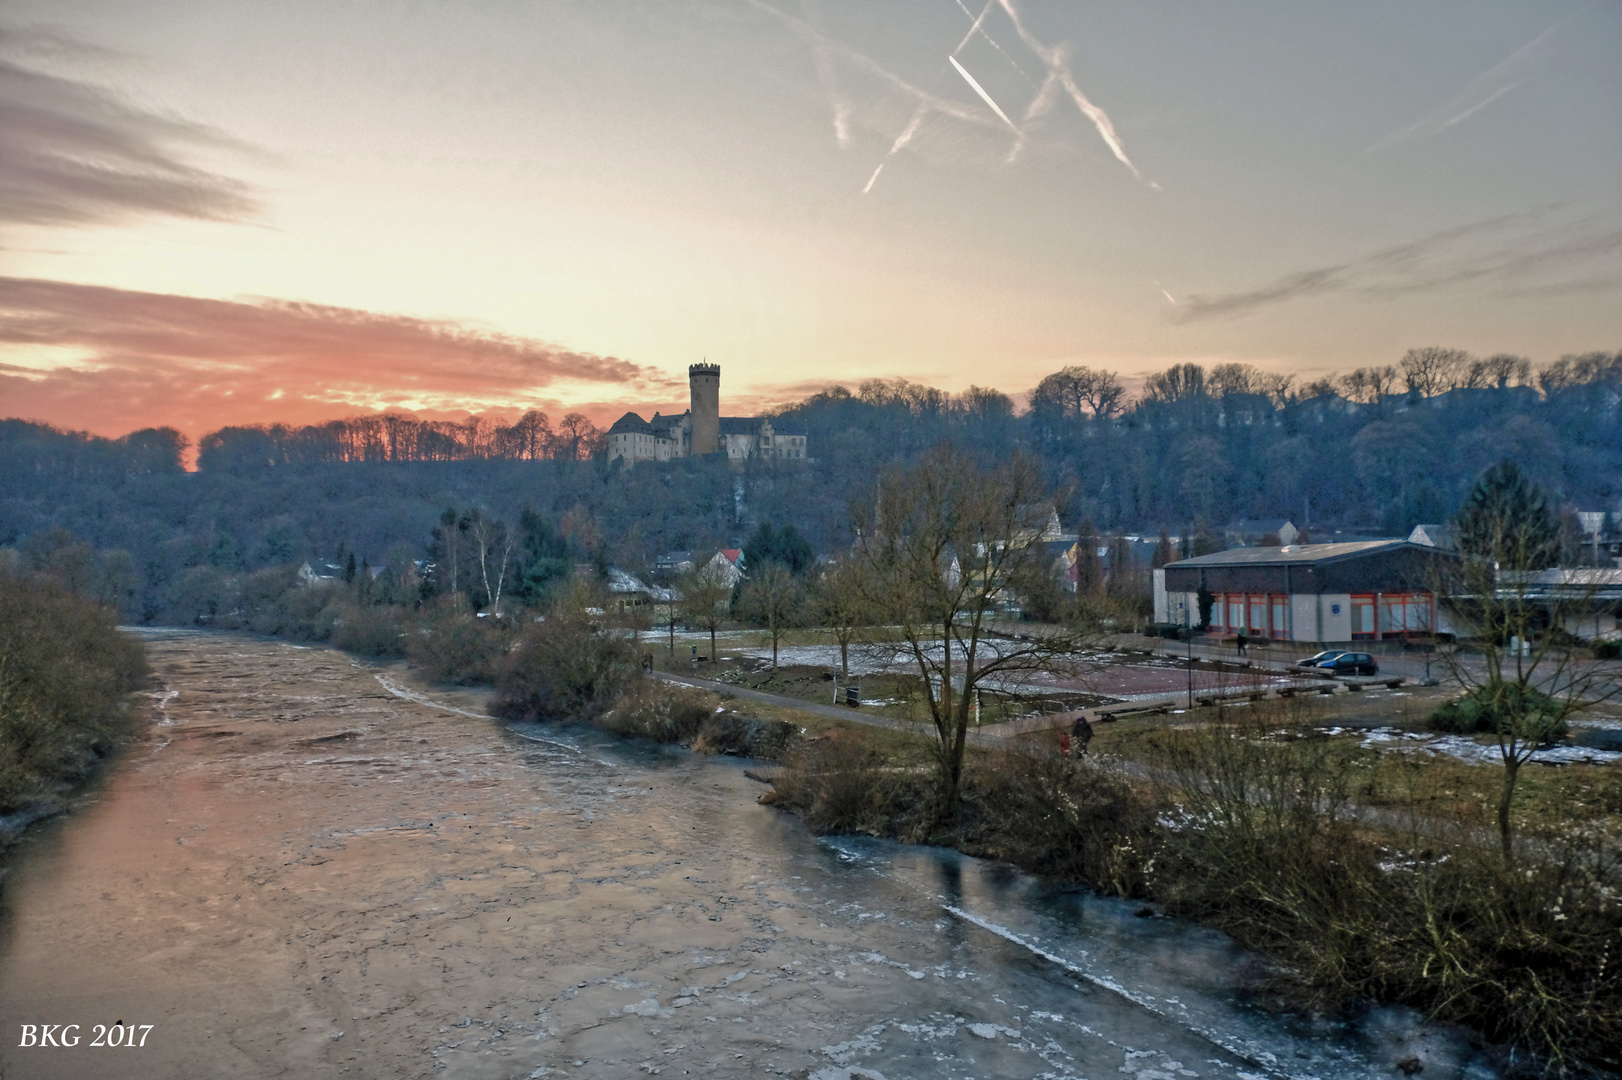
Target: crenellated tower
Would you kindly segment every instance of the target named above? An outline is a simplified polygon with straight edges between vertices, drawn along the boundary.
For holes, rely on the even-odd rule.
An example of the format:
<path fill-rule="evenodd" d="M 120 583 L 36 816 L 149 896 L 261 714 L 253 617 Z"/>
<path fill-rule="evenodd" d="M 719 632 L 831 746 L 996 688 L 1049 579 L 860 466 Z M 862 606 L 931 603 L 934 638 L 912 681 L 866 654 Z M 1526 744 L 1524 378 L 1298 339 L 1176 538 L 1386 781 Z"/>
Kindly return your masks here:
<path fill-rule="evenodd" d="M 699 363 L 689 367 L 691 435 L 690 453 L 694 455 L 714 453 L 719 449 L 719 364 Z"/>

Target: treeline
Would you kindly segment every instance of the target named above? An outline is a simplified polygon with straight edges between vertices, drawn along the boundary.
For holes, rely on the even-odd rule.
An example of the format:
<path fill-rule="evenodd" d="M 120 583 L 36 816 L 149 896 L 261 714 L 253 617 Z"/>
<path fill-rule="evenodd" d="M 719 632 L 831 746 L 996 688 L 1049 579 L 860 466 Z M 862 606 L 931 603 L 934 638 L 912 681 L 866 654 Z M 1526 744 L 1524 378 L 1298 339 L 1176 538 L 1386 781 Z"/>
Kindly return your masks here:
<path fill-rule="evenodd" d="M 490 461 L 585 460 L 601 453 L 606 445 L 606 435 L 581 413 L 568 413 L 555 430 L 546 414 L 531 409 L 510 426 L 478 416 L 459 421 L 422 420 L 409 415 L 389 413 L 354 417 L 295 428 L 279 424 L 227 427 L 205 436 L 198 445 L 199 469 L 235 471 L 280 466 L 342 463 Z"/>
<path fill-rule="evenodd" d="M 1446 521 L 1475 477 L 1499 460 L 1512 459 L 1564 509 L 1616 509 L 1622 493 L 1622 358 L 1609 352 L 1566 357 L 1539 370 L 1518 358 L 1422 348 L 1392 364 L 1304 384 L 1243 365 L 1179 365 L 1153 376 L 1134 394 L 1116 373 L 1068 367 L 1041 380 L 1025 412 L 1001 391 L 975 387 L 957 395 L 897 379 L 832 388 L 779 410 L 808 431 L 812 461 L 728 461 L 715 456 L 625 467 L 605 461 L 599 432 L 576 414 L 555 425 L 534 412 L 507 426 L 477 419 L 452 424 L 385 414 L 305 427 L 226 428 L 200 440 L 197 472 L 184 471 L 185 439 L 162 428 L 106 440 L 20 421 L 0 421 L 0 547 L 16 547 L 60 527 L 100 551 L 127 551 L 138 582 L 126 616 L 161 620 L 183 578 L 237 578 L 268 567 L 341 562 L 349 551 L 373 568 L 434 559 L 427 546 L 447 505 L 518 529 L 526 508 L 569 537 L 577 558 L 644 572 L 663 551 L 739 547 L 761 522 L 791 523 L 819 554 L 845 550 L 853 540 L 848 508 L 881 467 L 910 461 L 945 441 L 984 464 L 1023 448 L 1035 458 L 1067 528 L 1182 536 L 1242 518 L 1289 518 L 1313 535 L 1405 535 L 1416 523 Z"/>

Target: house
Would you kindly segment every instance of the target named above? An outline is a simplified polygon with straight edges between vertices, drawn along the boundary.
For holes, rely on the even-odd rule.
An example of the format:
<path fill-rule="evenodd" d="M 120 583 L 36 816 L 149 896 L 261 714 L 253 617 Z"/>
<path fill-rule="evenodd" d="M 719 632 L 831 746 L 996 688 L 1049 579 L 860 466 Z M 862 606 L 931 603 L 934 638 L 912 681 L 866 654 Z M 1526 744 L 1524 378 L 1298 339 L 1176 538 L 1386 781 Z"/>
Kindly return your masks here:
<path fill-rule="evenodd" d="M 1407 538 L 1408 542 L 1453 551 L 1458 550 L 1450 525 L 1430 523 L 1416 525 Z"/>
<path fill-rule="evenodd" d="M 1200 625 L 1199 595 L 1203 590 L 1213 598 L 1207 631 L 1313 643 L 1347 643 L 1426 636 L 1449 631 L 1436 604 L 1437 583 L 1458 557 L 1453 553 L 1402 539 L 1240 548 L 1172 563 L 1153 572 L 1155 617 L 1160 622 Z"/>
<path fill-rule="evenodd" d="M 656 573 L 671 576 L 688 572 L 694 568 L 694 553 L 689 550 L 667 552 L 658 556 L 655 561 L 654 568 Z"/>
<path fill-rule="evenodd" d="M 1225 539 L 1233 546 L 1278 545 L 1293 546 L 1300 537 L 1300 532 L 1289 519 L 1242 519 L 1231 524 L 1224 529 Z"/>
<path fill-rule="evenodd" d="M 1037 542 L 1043 553 L 1042 557 L 1052 574 L 1068 592 L 1073 593 L 1077 591 L 1078 542 L 1073 539 L 1052 539 Z"/>
<path fill-rule="evenodd" d="M 702 573 L 718 575 L 728 587 L 735 587 L 744 577 L 742 550 L 734 548 L 718 551 L 704 567 Z"/>

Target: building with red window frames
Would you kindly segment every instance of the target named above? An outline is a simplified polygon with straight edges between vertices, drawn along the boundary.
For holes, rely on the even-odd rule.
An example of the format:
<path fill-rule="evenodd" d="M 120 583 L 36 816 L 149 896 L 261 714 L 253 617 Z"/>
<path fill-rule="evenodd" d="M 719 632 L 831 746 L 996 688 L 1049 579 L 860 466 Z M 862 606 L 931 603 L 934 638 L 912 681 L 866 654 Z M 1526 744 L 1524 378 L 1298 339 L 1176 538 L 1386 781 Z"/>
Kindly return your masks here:
<path fill-rule="evenodd" d="M 1207 632 L 1304 643 L 1343 644 L 1424 637 L 1449 630 L 1434 598 L 1438 583 L 1459 558 L 1454 552 L 1400 540 L 1240 548 L 1172 563 L 1154 571 L 1155 618 L 1161 622 L 1200 624 L 1199 593 L 1203 588 L 1213 596 Z"/>

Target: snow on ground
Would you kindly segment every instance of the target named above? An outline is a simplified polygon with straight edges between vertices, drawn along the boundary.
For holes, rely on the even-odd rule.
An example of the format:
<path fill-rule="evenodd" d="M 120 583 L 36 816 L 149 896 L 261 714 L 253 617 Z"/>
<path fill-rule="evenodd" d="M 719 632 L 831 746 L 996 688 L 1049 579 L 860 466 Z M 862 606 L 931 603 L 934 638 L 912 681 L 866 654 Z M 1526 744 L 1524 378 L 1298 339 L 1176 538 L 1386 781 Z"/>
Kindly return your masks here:
<path fill-rule="evenodd" d="M 1479 743 L 1466 736 L 1405 731 L 1390 727 L 1363 730 L 1362 748 L 1447 755 L 1471 764 L 1498 764 L 1503 760 L 1496 743 Z M 1530 761 L 1550 764 L 1588 763 L 1605 764 L 1622 760 L 1622 752 L 1563 745 L 1533 751 Z M 1327 733 L 1333 735 L 1362 729 L 1329 728 Z"/>

